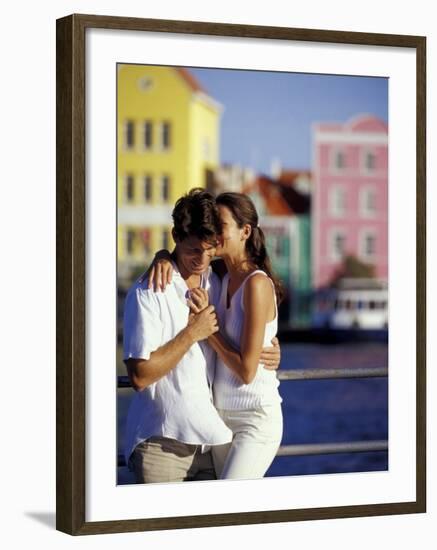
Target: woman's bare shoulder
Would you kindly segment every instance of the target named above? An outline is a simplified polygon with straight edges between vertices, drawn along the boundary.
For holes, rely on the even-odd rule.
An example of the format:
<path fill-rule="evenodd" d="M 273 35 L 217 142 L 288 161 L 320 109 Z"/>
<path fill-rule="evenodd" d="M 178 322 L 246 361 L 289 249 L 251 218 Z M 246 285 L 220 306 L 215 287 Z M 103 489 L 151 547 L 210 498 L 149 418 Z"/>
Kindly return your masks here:
<path fill-rule="evenodd" d="M 245 288 L 245 296 L 256 298 L 257 300 L 267 304 L 273 297 L 273 290 L 272 283 L 268 276 L 264 274 L 260 273 L 255 273 L 254 275 L 250 276 L 246 283 Z"/>

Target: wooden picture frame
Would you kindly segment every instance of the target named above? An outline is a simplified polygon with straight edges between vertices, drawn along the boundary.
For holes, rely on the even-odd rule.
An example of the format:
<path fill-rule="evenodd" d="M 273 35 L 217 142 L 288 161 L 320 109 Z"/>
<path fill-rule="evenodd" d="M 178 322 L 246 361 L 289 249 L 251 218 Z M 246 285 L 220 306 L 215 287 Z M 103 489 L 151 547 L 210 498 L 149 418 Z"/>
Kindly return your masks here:
<path fill-rule="evenodd" d="M 258 26 L 85 15 L 71 15 L 57 21 L 57 201 L 57 479 L 57 530 L 74 535 L 264 523 L 426 512 L 426 308 L 426 234 L 426 41 L 425 37 Z M 86 158 L 85 135 L 86 107 L 85 103 L 86 45 L 85 35 L 88 29 L 112 29 L 159 33 L 167 33 L 336 44 L 350 44 L 413 49 L 416 55 L 416 193 L 417 200 L 416 223 L 416 382 L 416 499 L 408 502 L 401 502 L 249 512 L 162 517 L 126 520 L 94 521 L 86 520 L 86 382 L 86 215 Z"/>

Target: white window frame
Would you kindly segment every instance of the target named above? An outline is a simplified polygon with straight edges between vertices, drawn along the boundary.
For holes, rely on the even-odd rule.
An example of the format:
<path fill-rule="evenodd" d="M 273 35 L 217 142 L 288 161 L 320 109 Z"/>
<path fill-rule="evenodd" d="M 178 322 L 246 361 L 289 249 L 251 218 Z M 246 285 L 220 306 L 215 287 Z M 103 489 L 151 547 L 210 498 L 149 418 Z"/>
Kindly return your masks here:
<path fill-rule="evenodd" d="M 376 153 L 374 149 L 369 147 L 361 147 L 360 150 L 360 171 L 362 174 L 371 175 L 377 174 L 378 170 L 376 164 L 377 157 Z M 374 156 L 375 164 L 373 168 L 369 168 L 367 165 L 367 156 L 370 154 Z"/>
<path fill-rule="evenodd" d="M 376 247 L 377 243 L 377 233 L 375 229 L 371 228 L 365 228 L 360 230 L 359 237 L 359 258 L 366 262 L 371 261 L 375 261 L 377 257 Z M 369 236 L 374 239 L 374 252 L 370 254 L 367 253 L 366 248 L 366 241 Z"/>
<path fill-rule="evenodd" d="M 377 205 L 378 199 L 378 195 L 376 187 L 373 185 L 364 185 L 359 190 L 359 211 L 360 217 L 365 218 L 376 218 L 378 211 Z M 374 198 L 375 207 L 374 211 L 367 208 L 367 199 L 370 193 Z"/>
<path fill-rule="evenodd" d="M 336 240 L 339 235 L 344 238 L 344 243 L 348 242 L 347 241 L 347 233 L 345 229 L 339 228 L 332 228 L 328 234 L 328 251 L 329 257 L 332 262 L 341 262 L 344 258 L 346 254 L 346 246 L 341 255 L 337 252 L 335 244 Z"/>
<path fill-rule="evenodd" d="M 339 154 L 342 154 L 345 162 L 346 159 L 345 147 L 340 145 L 334 144 L 330 144 L 329 163 L 329 169 L 331 173 L 342 174 L 347 172 L 348 168 L 346 164 L 344 166 L 340 167 L 337 166 L 337 159 Z"/>
<path fill-rule="evenodd" d="M 347 191 L 345 186 L 340 184 L 331 184 L 329 188 L 328 195 L 328 208 L 330 217 L 335 218 L 344 218 L 346 213 L 346 207 Z M 338 208 L 339 204 L 339 197 L 342 196 L 341 202 L 343 203 L 340 209 Z"/>
<path fill-rule="evenodd" d="M 387 178 L 388 172 L 388 167 L 378 166 L 375 161 L 375 168 L 371 169 L 367 168 L 366 163 L 366 155 L 371 153 L 375 156 L 375 160 L 377 159 L 377 149 L 383 147 L 387 149 L 388 146 L 387 143 L 383 143 L 375 142 L 375 144 L 369 145 L 365 145 L 360 148 L 359 167 L 360 175 L 370 177 L 383 178 Z"/>

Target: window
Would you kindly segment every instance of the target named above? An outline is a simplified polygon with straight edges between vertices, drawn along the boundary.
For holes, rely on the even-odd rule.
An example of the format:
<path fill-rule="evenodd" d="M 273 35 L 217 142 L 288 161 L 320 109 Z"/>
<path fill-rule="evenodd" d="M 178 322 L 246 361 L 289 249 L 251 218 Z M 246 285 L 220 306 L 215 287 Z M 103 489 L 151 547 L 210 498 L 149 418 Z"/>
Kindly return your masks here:
<path fill-rule="evenodd" d="M 128 230 L 126 234 L 126 248 L 127 252 L 129 255 L 133 254 L 134 249 L 135 233 L 133 230 Z"/>
<path fill-rule="evenodd" d="M 144 176 L 143 184 L 144 182 L 144 198 L 145 202 L 151 202 L 152 198 L 152 176 L 148 174 Z"/>
<path fill-rule="evenodd" d="M 153 146 L 153 126 L 152 121 L 148 120 L 146 120 L 143 125 L 143 144 L 145 149 L 151 149 Z"/>
<path fill-rule="evenodd" d="M 345 166 L 345 157 L 344 152 L 340 151 L 337 151 L 335 154 L 335 164 L 334 164 L 336 169 L 343 169 Z"/>
<path fill-rule="evenodd" d="M 126 201 L 129 202 L 133 202 L 134 200 L 134 177 L 131 173 L 126 176 Z"/>
<path fill-rule="evenodd" d="M 144 252 L 146 256 L 150 255 L 151 251 L 151 234 L 150 229 L 145 229 L 141 231 L 141 239 L 143 246 Z"/>
<path fill-rule="evenodd" d="M 135 144 L 135 126 L 133 121 L 128 119 L 125 123 L 124 141 L 126 150 L 127 149 L 133 149 Z"/>
<path fill-rule="evenodd" d="M 330 212 L 333 217 L 340 217 L 344 216 L 346 209 L 346 192 L 344 188 L 340 186 L 335 186 L 330 190 L 329 199 L 329 208 Z"/>
<path fill-rule="evenodd" d="M 166 121 L 162 123 L 161 130 L 161 146 L 163 150 L 168 150 L 171 146 L 171 126 L 170 122 Z"/>
<path fill-rule="evenodd" d="M 346 238 L 344 233 L 340 231 L 333 231 L 330 236 L 330 245 L 327 250 L 330 250 L 330 255 L 332 260 L 337 261 L 341 260 L 344 256 L 345 250 Z"/>
<path fill-rule="evenodd" d="M 283 253 L 283 242 L 284 238 L 277 234 L 267 233 L 266 238 L 266 243 L 268 251 L 271 256 L 275 258 L 280 258 Z"/>
<path fill-rule="evenodd" d="M 138 87 L 141 91 L 145 92 L 150 91 L 153 87 L 153 81 L 151 77 L 148 76 L 144 76 L 138 80 Z"/>
<path fill-rule="evenodd" d="M 376 157 L 374 153 L 372 152 L 366 152 L 364 158 L 364 166 L 366 171 L 374 171 L 376 167 Z"/>
<path fill-rule="evenodd" d="M 336 256 L 340 258 L 343 256 L 344 252 L 345 239 L 344 235 L 340 234 L 335 235 L 334 244 L 334 249 Z"/>
<path fill-rule="evenodd" d="M 369 217 L 373 216 L 376 212 L 376 191 L 372 188 L 365 188 L 360 191 L 360 211 L 362 216 Z"/>
<path fill-rule="evenodd" d="M 161 200 L 164 202 L 169 202 L 170 198 L 170 177 L 167 175 L 163 175 L 161 179 Z"/>
<path fill-rule="evenodd" d="M 361 255 L 365 261 L 374 258 L 376 253 L 376 236 L 374 230 L 365 230 L 361 235 Z"/>
<path fill-rule="evenodd" d="M 170 245 L 170 233 L 168 229 L 164 229 L 162 232 L 162 248 L 165 249 L 169 249 Z"/>
<path fill-rule="evenodd" d="M 371 234 L 367 234 L 365 237 L 364 246 L 364 252 L 366 256 L 373 256 L 375 253 L 375 245 L 376 241 L 375 236 Z"/>

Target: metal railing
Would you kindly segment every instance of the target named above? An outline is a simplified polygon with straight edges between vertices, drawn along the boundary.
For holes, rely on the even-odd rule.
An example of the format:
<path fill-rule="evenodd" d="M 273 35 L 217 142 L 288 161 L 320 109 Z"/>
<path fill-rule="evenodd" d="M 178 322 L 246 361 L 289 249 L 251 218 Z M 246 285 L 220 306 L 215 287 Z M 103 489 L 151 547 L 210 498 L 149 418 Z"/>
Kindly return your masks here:
<path fill-rule="evenodd" d="M 301 444 L 285 445 L 280 447 L 276 456 L 303 456 L 327 454 L 371 452 L 388 452 L 388 440 L 371 440 L 364 441 L 335 443 Z M 300 369 L 292 370 L 277 370 L 278 379 L 284 381 L 294 381 L 332 379 L 350 379 L 363 378 L 388 377 L 388 368 L 384 367 L 371 367 L 369 368 Z M 118 388 L 130 388 L 131 384 L 128 376 L 118 376 Z M 118 457 L 118 466 L 125 466 L 125 461 L 121 454 Z"/>
<path fill-rule="evenodd" d="M 326 454 L 349 453 L 388 451 L 388 440 L 374 440 L 372 441 L 365 441 L 334 443 L 312 444 L 298 444 L 281 446 L 277 452 L 277 456 L 304 456 Z M 364 368 L 305 369 L 293 370 L 278 370 L 278 378 L 284 381 L 334 379 L 350 379 L 363 378 L 388 377 L 388 368 L 384 367 L 368 367 Z"/>
<path fill-rule="evenodd" d="M 369 367 L 367 368 L 358 368 L 314 369 L 278 370 L 277 375 L 279 380 L 306 380 L 329 379 L 343 379 L 356 378 L 379 377 L 384 377 L 388 376 L 388 368 L 382 367 Z"/>
<path fill-rule="evenodd" d="M 386 377 L 388 374 L 388 368 L 382 367 L 369 367 L 367 368 L 348 368 L 326 369 L 306 369 L 278 370 L 277 373 L 278 379 L 283 381 L 298 380 L 342 379 L 376 377 Z M 132 387 L 128 376 L 118 376 L 118 388 L 127 388 Z"/>

